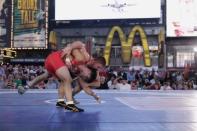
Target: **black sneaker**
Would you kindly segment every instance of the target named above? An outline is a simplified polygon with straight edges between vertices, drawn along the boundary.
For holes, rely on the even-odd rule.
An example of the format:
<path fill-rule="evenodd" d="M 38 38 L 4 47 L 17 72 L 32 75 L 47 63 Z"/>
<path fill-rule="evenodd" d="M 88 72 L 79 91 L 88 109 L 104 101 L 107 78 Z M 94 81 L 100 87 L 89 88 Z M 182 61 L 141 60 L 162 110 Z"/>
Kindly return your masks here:
<path fill-rule="evenodd" d="M 67 105 L 66 105 L 65 109 L 69 110 L 73 112 L 84 112 L 84 109 L 79 108 L 73 104 L 69 104 Z"/>
<path fill-rule="evenodd" d="M 57 107 L 66 107 L 66 103 L 63 101 L 58 101 L 56 104 Z"/>

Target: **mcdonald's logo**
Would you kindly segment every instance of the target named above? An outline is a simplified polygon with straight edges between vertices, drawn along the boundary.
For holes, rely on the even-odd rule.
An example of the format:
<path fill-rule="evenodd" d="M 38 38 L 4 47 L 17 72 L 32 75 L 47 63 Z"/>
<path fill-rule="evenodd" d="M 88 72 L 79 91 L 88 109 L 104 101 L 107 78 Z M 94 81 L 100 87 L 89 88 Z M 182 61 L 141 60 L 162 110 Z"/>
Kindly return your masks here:
<path fill-rule="evenodd" d="M 121 55 L 123 63 L 128 64 L 131 62 L 132 48 L 135 36 L 138 31 L 141 39 L 141 40 L 144 52 L 144 62 L 145 66 L 151 66 L 151 61 L 150 56 L 149 47 L 146 35 L 142 27 L 138 25 L 137 25 L 131 30 L 126 41 L 126 37 L 122 30 L 119 26 L 114 26 L 109 33 L 107 38 L 105 47 L 104 52 L 104 57 L 106 60 L 106 65 L 109 65 L 110 61 L 110 55 L 111 51 L 112 43 L 114 36 L 115 32 L 117 32 L 119 36 L 121 44 Z"/>

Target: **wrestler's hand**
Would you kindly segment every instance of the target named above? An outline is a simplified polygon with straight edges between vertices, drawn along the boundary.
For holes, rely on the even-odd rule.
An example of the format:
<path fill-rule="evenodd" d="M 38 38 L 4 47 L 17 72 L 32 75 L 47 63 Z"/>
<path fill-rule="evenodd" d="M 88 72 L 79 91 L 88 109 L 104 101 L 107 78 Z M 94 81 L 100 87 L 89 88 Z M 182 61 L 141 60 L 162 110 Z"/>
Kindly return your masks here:
<path fill-rule="evenodd" d="M 91 57 L 87 51 L 84 45 L 80 50 L 82 54 L 83 54 L 85 59 L 83 60 L 87 62 L 88 61 L 92 58 Z"/>
<path fill-rule="evenodd" d="M 94 97 L 97 102 L 97 103 L 101 104 L 101 98 L 100 97 L 96 95 L 95 97 L 94 95 Z"/>
<path fill-rule="evenodd" d="M 70 56 L 66 56 L 64 60 L 65 63 L 68 68 L 71 68 L 72 67 L 71 60 L 69 57 Z"/>
<path fill-rule="evenodd" d="M 72 50 L 71 46 L 69 46 L 65 47 L 63 50 L 62 48 L 61 58 L 63 58 L 67 55 L 70 55 Z"/>

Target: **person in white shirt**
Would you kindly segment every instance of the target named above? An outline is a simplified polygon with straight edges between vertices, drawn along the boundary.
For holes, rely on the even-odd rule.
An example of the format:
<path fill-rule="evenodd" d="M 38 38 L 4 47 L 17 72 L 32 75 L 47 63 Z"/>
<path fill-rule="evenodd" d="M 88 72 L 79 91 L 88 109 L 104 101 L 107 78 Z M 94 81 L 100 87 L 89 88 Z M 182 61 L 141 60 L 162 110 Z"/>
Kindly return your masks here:
<path fill-rule="evenodd" d="M 165 82 L 163 86 L 160 87 L 160 90 L 172 90 L 172 88 L 171 88 L 169 83 L 167 82 Z"/>
<path fill-rule="evenodd" d="M 132 85 L 128 84 L 127 80 L 123 79 L 119 79 L 118 86 L 119 90 L 126 91 L 130 91 L 131 90 L 131 86 Z"/>

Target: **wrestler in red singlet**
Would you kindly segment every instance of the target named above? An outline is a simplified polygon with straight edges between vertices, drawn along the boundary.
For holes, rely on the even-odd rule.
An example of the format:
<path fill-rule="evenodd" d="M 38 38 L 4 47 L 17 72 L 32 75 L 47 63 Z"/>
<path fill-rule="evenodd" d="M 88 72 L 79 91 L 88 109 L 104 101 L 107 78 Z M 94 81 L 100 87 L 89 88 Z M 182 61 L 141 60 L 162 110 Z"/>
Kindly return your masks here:
<path fill-rule="evenodd" d="M 45 63 L 45 67 L 49 73 L 53 74 L 54 76 L 56 71 L 56 70 L 62 67 L 62 66 L 66 66 L 66 64 L 65 64 L 63 59 L 62 61 L 61 55 L 62 51 L 57 51 L 52 53 L 46 58 Z M 82 61 L 77 61 L 73 59 L 71 61 L 71 65 L 78 65 L 82 64 L 82 65 L 86 63 Z M 76 68 L 75 71 L 77 72 Z"/>
<path fill-rule="evenodd" d="M 61 55 L 62 51 L 57 51 L 52 53 L 46 58 L 45 63 L 45 67 L 49 73 L 53 74 L 54 76 L 56 71 L 56 70 L 60 68 L 61 67 L 65 66 L 65 64 L 61 57 Z"/>

